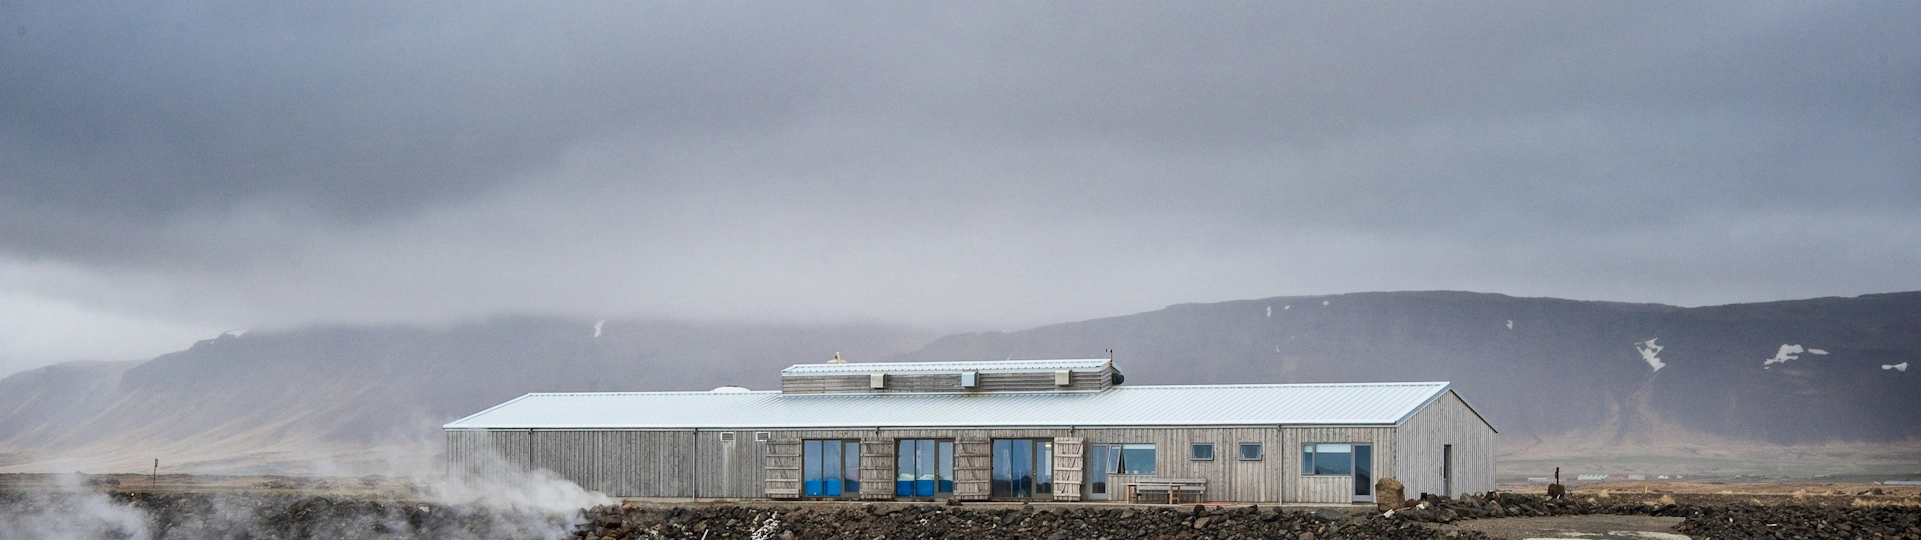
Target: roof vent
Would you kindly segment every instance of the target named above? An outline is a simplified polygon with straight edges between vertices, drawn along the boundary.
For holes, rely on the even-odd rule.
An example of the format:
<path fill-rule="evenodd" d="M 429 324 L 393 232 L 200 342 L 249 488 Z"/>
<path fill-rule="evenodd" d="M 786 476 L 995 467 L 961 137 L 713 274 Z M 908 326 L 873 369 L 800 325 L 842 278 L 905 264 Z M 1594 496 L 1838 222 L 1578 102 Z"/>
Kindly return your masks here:
<path fill-rule="evenodd" d="M 974 371 L 963 371 L 960 376 L 960 385 L 964 388 L 975 388 L 979 386 L 978 376 L 978 372 Z"/>
<path fill-rule="evenodd" d="M 1063 387 L 1070 385 L 1071 379 L 1071 371 L 1066 369 L 1055 370 L 1055 385 Z"/>
<path fill-rule="evenodd" d="M 870 376 L 870 388 L 875 389 L 881 389 L 885 388 L 886 373 L 872 373 Z"/>
<path fill-rule="evenodd" d="M 846 364 L 847 362 L 843 360 L 840 356 L 839 352 L 836 352 L 831 360 L 828 361 L 827 364 Z"/>
<path fill-rule="evenodd" d="M 751 390 L 747 388 L 733 385 L 727 385 L 712 389 L 710 392 L 717 393 L 744 393 L 751 392 Z"/>

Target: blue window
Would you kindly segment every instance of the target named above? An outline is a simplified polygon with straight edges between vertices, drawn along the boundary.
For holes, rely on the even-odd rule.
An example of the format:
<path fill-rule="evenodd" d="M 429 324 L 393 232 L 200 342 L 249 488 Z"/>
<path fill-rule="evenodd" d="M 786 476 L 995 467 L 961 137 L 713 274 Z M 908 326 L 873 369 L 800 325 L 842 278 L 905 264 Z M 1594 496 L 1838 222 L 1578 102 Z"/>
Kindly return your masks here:
<path fill-rule="evenodd" d="M 859 441 L 827 440 L 804 440 L 802 449 L 803 473 L 803 495 L 809 497 L 850 497 L 859 493 Z"/>
<path fill-rule="evenodd" d="M 946 440 L 922 439 L 902 439 L 897 441 L 895 495 L 901 497 L 933 497 L 951 495 L 953 488 L 953 464 L 954 442 Z"/>
<path fill-rule="evenodd" d="M 992 461 L 990 497 L 1006 499 L 1052 498 L 1052 441 L 1044 439 L 995 439 L 992 445 Z"/>

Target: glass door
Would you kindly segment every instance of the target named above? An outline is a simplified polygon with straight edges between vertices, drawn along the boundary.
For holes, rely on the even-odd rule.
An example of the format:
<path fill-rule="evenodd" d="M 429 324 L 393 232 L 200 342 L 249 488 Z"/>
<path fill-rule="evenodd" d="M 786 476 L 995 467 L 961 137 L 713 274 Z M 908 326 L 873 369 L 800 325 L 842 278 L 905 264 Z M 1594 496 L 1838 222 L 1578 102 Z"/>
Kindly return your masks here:
<path fill-rule="evenodd" d="M 1371 444 L 1354 444 L 1353 449 L 1353 464 L 1354 502 L 1367 502 L 1374 501 L 1372 471 L 1372 465 Z"/>
<path fill-rule="evenodd" d="M 995 439 L 993 443 L 992 471 L 990 497 L 1004 499 L 1043 499 L 1052 497 L 1052 441 L 1047 439 Z"/>
<path fill-rule="evenodd" d="M 897 472 L 895 494 L 899 497 L 940 497 L 951 496 L 953 489 L 954 442 L 949 440 L 921 439 L 902 439 L 897 442 Z"/>
<path fill-rule="evenodd" d="M 859 494 L 859 441 L 845 440 L 804 440 L 803 445 L 803 496 L 828 498 L 853 497 Z"/>
<path fill-rule="evenodd" d="M 1087 499 L 1092 500 L 1108 500 L 1112 498 L 1111 493 L 1119 490 L 1109 485 L 1108 476 L 1119 472 L 1121 453 L 1121 444 L 1089 444 L 1087 448 L 1086 475 L 1089 492 Z"/>

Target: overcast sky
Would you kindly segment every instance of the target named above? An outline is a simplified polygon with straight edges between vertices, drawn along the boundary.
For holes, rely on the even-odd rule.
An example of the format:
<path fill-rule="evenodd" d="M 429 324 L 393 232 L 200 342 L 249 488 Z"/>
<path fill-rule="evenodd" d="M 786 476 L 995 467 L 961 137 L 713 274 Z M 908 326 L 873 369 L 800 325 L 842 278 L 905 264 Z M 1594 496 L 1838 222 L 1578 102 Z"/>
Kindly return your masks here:
<path fill-rule="evenodd" d="M 777 322 L 889 322 L 945 329 L 1003 329 L 1144 311 L 1175 303 L 1378 290 L 1457 289 L 1521 295 L 1698 305 L 1921 289 L 1921 2 L 1126 3 L 370 2 L 365 3 L 7 1 L 0 7 L 0 373 L 65 360 L 146 358 L 228 330 L 324 323 L 439 323 L 509 313 Z"/>

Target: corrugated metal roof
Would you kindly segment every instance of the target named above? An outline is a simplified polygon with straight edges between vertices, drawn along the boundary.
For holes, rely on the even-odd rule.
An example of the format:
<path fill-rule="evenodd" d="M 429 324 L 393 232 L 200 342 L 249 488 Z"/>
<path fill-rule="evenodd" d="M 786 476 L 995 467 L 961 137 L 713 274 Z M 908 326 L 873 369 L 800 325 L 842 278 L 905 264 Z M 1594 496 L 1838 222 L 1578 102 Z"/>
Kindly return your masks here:
<path fill-rule="evenodd" d="M 1057 359 L 1053 360 L 1023 360 L 956 362 L 883 362 L 828 364 L 795 364 L 781 371 L 783 376 L 802 375 L 836 375 L 882 373 L 958 373 L 962 371 L 1002 372 L 1050 371 L 1064 369 L 1075 371 L 1101 371 L 1110 363 L 1110 359 Z"/>
<path fill-rule="evenodd" d="M 692 428 L 825 428 L 1022 426 L 1319 425 L 1396 425 L 1449 389 L 1449 382 L 1413 383 L 1295 384 L 1115 387 L 1096 393 L 896 394 L 833 394 L 787 395 L 774 391 L 747 392 L 547 393 L 529 394 L 443 426 L 449 429 Z"/>

